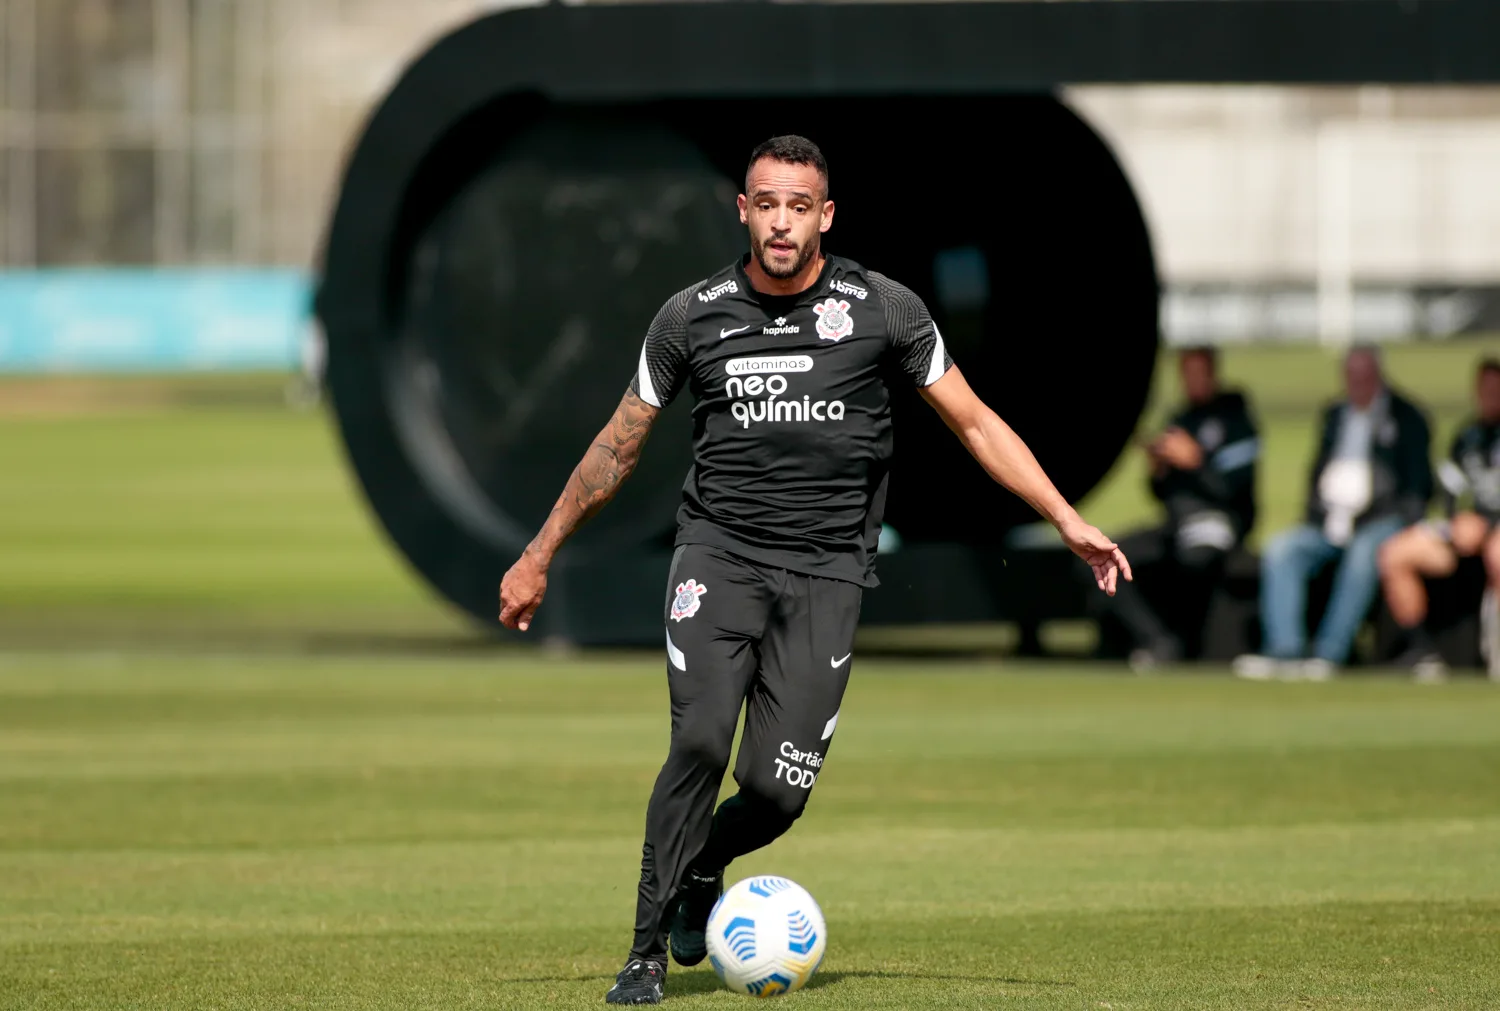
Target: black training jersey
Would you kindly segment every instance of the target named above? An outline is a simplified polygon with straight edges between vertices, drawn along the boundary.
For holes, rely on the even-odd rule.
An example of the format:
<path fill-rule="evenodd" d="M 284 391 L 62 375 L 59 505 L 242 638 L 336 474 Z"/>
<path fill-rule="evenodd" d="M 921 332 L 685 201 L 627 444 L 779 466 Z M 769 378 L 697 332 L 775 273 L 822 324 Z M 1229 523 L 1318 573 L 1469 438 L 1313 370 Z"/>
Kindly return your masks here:
<path fill-rule="evenodd" d="M 1463 427 L 1453 441 L 1449 457 L 1439 468 L 1439 478 L 1445 492 L 1448 511 L 1451 515 L 1461 498 L 1467 494 L 1472 497 L 1472 509 L 1492 523 L 1500 522 L 1500 425 L 1484 423 L 1476 419 Z"/>
<path fill-rule="evenodd" d="M 1256 423 L 1244 394 L 1234 391 L 1221 391 L 1204 404 L 1187 404 L 1172 417 L 1169 426 L 1183 429 L 1197 441 L 1203 453 L 1203 465 L 1195 471 L 1171 470 L 1151 480 L 1152 491 L 1167 507 L 1172 521 L 1179 523 L 1205 511 L 1220 512 L 1229 516 L 1237 538 L 1242 538 L 1253 528 L 1256 516 L 1255 485 L 1260 445 Z"/>
<path fill-rule="evenodd" d="M 754 292 L 744 272 L 747 257 L 668 300 L 649 329 L 631 388 L 644 402 L 663 408 L 687 385 L 694 396 L 694 462 L 686 480 L 678 520 L 678 542 L 713 545 L 746 558 L 791 570 L 871 586 L 892 450 L 889 382 L 908 381 L 922 387 L 937 381 L 953 363 L 925 306 L 909 289 L 847 260 L 831 256 L 814 285 L 798 295 L 772 296 Z"/>

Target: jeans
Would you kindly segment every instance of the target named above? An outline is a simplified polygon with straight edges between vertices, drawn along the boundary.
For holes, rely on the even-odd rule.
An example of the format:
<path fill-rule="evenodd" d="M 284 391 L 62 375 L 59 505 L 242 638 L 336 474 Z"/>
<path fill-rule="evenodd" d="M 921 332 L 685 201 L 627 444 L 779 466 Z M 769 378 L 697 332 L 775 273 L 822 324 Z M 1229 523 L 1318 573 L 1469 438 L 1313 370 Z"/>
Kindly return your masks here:
<path fill-rule="evenodd" d="M 1377 554 L 1381 544 L 1405 525 L 1397 516 L 1372 521 L 1358 528 L 1347 546 L 1342 549 L 1329 542 L 1320 528 L 1305 524 L 1285 531 L 1269 542 L 1262 559 L 1261 606 L 1265 654 L 1281 659 L 1300 659 L 1305 652 L 1306 590 L 1308 581 L 1341 554 L 1328 607 L 1315 637 L 1312 655 L 1339 665 L 1346 661 L 1360 626 L 1379 588 Z"/>

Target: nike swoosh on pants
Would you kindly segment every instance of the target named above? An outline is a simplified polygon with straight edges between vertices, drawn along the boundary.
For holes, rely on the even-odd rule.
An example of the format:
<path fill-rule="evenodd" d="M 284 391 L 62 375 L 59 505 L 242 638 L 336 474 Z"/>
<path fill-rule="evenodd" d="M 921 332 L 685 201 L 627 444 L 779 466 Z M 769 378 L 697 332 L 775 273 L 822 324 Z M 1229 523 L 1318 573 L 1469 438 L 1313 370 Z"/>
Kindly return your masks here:
<path fill-rule="evenodd" d="M 841 659 L 830 659 L 831 667 L 837 668 L 843 665 L 852 655 L 852 651 Z"/>

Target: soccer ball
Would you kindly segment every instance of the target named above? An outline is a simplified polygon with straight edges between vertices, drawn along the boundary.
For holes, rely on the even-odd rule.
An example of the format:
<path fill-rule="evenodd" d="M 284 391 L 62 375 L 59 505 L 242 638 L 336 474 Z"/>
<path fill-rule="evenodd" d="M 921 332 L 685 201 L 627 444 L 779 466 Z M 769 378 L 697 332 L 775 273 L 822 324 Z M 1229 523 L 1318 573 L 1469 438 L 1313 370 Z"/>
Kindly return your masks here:
<path fill-rule="evenodd" d="M 826 926 L 819 906 L 805 889 L 784 877 L 762 876 L 741 880 L 726 891 L 711 912 L 707 929 L 707 942 L 710 964 L 730 990 L 756 997 L 769 997 L 801 989 L 817 969 L 826 950 Z"/>

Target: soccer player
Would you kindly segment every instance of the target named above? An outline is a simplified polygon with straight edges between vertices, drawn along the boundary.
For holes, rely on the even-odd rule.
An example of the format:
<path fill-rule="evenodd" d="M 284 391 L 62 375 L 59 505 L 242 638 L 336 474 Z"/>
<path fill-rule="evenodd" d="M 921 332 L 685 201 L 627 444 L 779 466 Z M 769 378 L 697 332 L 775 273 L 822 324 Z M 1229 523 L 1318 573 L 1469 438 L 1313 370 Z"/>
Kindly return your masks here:
<path fill-rule="evenodd" d="M 694 965 L 706 956 L 705 926 L 731 860 L 773 842 L 800 816 L 826 759 L 852 664 L 852 645 L 863 588 L 876 585 L 872 571 L 891 463 L 890 378 L 914 383 L 988 473 L 1050 520 L 1107 594 L 1132 575 L 1123 552 L 1065 502 L 1021 439 L 975 395 L 951 360 L 924 303 L 902 284 L 821 249 L 834 217 L 825 158 L 815 144 L 787 135 L 763 142 L 751 155 L 738 212 L 749 232 L 750 254 L 668 299 L 648 329 L 636 373 L 614 415 L 577 466 L 542 529 L 505 576 L 500 591 L 502 624 L 525 631 L 544 596 L 549 565 L 567 536 L 606 503 L 633 469 L 656 416 L 687 386 L 695 397 L 694 463 L 686 478 L 664 611 L 671 710 L 671 747 L 648 804 L 633 948 L 605 1001 L 616 1004 L 657 1004 L 663 997 L 668 945 L 679 964 Z M 714 809 L 742 705 L 746 724 L 734 775 L 740 791 Z"/>
<path fill-rule="evenodd" d="M 1500 360 L 1486 358 L 1478 367 L 1476 382 L 1477 416 L 1455 435 L 1448 460 L 1442 462 L 1438 474 L 1449 519 L 1442 523 L 1419 523 L 1399 533 L 1383 545 L 1378 560 L 1385 597 L 1394 619 L 1408 634 L 1408 649 L 1399 662 L 1410 668 L 1419 681 L 1440 681 L 1446 677 L 1446 666 L 1427 627 L 1428 600 L 1423 578 L 1451 575 L 1461 557 L 1483 556 L 1488 582 L 1483 611 L 1490 677 L 1500 679 L 1500 652 L 1495 649 L 1496 616 L 1495 610 L 1496 588 L 1500 586 L 1500 478 Z M 1471 507 L 1458 512 L 1458 502 L 1467 495 Z"/>

